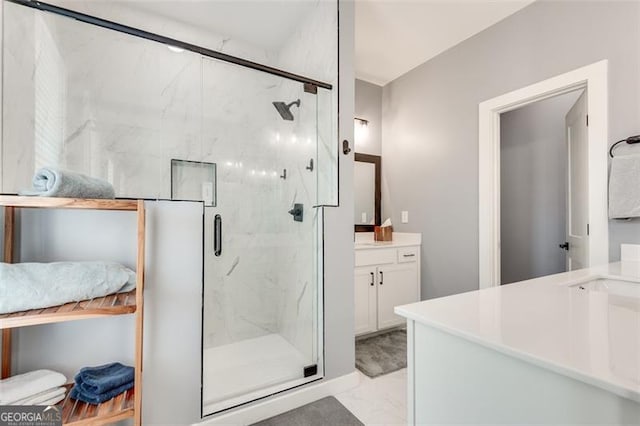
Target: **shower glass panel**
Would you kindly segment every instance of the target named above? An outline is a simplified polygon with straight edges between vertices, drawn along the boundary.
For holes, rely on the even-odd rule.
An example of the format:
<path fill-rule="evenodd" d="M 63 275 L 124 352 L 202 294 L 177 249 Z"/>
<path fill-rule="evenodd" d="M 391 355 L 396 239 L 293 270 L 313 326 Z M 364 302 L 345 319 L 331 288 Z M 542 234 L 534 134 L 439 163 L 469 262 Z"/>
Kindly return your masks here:
<path fill-rule="evenodd" d="M 34 171 L 41 167 L 51 166 L 79 172 L 112 182 L 118 197 L 171 199 L 171 159 L 196 160 L 201 158 L 201 120 L 202 100 L 200 84 L 201 74 L 200 56 L 193 54 L 175 54 L 166 46 L 4 1 L 3 80 L 3 147 L 2 192 L 15 193 L 30 186 Z"/>
<path fill-rule="evenodd" d="M 316 232 L 317 222 L 316 157 L 317 95 L 304 92 L 302 84 L 212 60 L 203 60 L 203 111 L 204 159 L 219 164 L 217 207 L 205 208 L 205 230 L 205 253 L 203 391 L 203 413 L 208 414 L 300 384 L 318 377 L 318 320 L 317 245 Z M 302 211 L 297 219 L 292 213 L 296 208 Z M 300 104 L 282 109 L 298 99 Z M 216 232 L 222 235 L 216 244 Z M 274 104 L 280 102 L 280 113 Z"/>
<path fill-rule="evenodd" d="M 35 169 L 46 166 L 58 167 L 104 179 L 113 184 L 118 197 L 184 200 L 201 203 L 204 215 L 202 353 L 202 367 L 202 415 L 209 415 L 322 377 L 324 371 L 322 355 L 322 206 L 337 204 L 337 148 L 335 128 L 336 91 L 306 87 L 303 83 L 196 54 L 53 14 L 4 2 L 2 151 L 1 192 L 14 193 L 29 186 Z"/>
<path fill-rule="evenodd" d="M 318 168 L 318 204 L 324 206 L 337 206 L 339 202 L 338 195 L 338 167 L 339 145 L 337 142 L 337 124 L 335 120 L 336 115 L 331 112 L 337 110 L 337 91 L 318 88 L 318 96 L 317 94 L 318 108 L 317 132 L 318 140 L 317 146 Z"/>

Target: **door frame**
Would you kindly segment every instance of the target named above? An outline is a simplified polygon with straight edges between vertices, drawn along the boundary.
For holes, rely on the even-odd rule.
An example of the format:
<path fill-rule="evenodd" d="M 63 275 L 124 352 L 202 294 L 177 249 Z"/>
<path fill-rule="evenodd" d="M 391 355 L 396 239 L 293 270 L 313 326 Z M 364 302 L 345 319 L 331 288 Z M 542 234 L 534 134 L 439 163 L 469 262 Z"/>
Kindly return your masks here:
<path fill-rule="evenodd" d="M 500 128 L 500 114 L 519 108 L 532 103 L 584 88 L 587 92 L 587 107 L 589 119 L 588 131 L 588 147 L 589 223 L 590 227 L 589 242 L 589 266 L 609 263 L 608 221 L 607 206 L 608 92 L 608 60 L 603 60 L 516 90 L 480 103 L 479 108 L 479 289 L 495 287 L 500 285 Z"/>

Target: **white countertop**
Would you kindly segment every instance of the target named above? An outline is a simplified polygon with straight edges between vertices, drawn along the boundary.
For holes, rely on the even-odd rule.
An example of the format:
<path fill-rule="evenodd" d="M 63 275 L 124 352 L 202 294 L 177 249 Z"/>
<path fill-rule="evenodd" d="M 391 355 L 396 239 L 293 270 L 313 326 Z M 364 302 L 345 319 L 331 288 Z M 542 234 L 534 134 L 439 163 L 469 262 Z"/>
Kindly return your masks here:
<path fill-rule="evenodd" d="M 421 233 L 411 233 L 393 232 L 392 241 L 386 242 L 380 242 L 374 241 L 374 232 L 356 232 L 355 237 L 354 246 L 355 250 L 385 248 L 390 248 L 412 246 L 421 246 Z"/>
<path fill-rule="evenodd" d="M 640 262 L 619 262 L 608 265 L 564 273 L 497 287 L 396 307 L 394 312 L 405 317 L 570 377 L 597 386 L 626 398 L 640 402 L 640 299 L 578 289 L 570 285 L 598 278 L 609 278 L 640 282 Z"/>

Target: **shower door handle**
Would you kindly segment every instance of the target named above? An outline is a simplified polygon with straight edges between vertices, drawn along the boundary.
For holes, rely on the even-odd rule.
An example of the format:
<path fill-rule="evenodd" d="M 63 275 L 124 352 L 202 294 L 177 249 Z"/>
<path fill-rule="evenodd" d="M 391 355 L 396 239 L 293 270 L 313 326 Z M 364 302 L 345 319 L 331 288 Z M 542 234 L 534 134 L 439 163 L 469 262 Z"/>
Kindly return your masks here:
<path fill-rule="evenodd" d="M 220 215 L 216 213 L 214 220 L 214 252 L 215 256 L 220 256 L 222 252 L 222 220 Z"/>

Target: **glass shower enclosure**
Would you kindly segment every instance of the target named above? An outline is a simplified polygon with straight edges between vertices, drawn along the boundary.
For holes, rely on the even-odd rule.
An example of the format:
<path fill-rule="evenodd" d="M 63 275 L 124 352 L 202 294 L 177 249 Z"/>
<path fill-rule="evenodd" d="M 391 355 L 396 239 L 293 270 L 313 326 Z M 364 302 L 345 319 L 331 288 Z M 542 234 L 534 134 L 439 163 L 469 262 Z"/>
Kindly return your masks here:
<path fill-rule="evenodd" d="M 4 2 L 2 154 L 1 188 L 3 193 L 15 193 L 29 186 L 34 171 L 41 167 L 58 167 L 105 179 L 115 186 L 117 197 L 189 201 L 203 204 L 203 256 L 202 345 L 202 365 L 202 416 L 213 414 L 323 377 L 322 234 L 323 206 L 337 204 L 337 147 L 334 117 L 335 94 L 331 86 L 250 67 L 191 50 L 189 45 L 178 46 L 106 26 L 91 24 L 52 9 L 44 11 L 21 2 Z"/>

